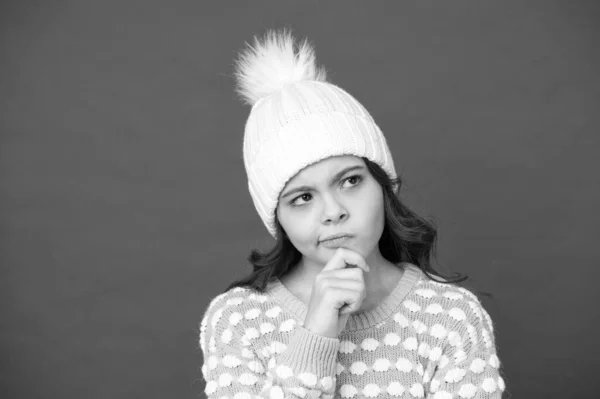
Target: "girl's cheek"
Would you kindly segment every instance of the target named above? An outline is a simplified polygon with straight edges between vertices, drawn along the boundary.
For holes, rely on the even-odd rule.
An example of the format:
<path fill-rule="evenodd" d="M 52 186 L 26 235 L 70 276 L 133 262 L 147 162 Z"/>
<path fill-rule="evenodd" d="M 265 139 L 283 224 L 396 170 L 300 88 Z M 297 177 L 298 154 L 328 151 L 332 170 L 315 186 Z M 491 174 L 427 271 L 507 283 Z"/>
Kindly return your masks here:
<path fill-rule="evenodd" d="M 295 223 L 303 232 L 303 236 L 309 236 L 314 229 L 317 222 L 317 214 L 313 207 L 308 207 L 295 214 Z"/>

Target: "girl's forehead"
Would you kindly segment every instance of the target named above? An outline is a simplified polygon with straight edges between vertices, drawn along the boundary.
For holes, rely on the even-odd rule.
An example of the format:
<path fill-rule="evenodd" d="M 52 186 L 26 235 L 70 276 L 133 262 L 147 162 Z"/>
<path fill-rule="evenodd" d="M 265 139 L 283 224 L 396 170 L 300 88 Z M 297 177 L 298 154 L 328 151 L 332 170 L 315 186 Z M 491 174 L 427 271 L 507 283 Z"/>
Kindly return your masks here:
<path fill-rule="evenodd" d="M 314 163 L 304 168 L 291 178 L 286 185 L 286 187 L 293 185 L 300 184 L 304 185 L 307 184 L 316 183 L 322 180 L 328 180 L 337 173 L 349 167 L 356 166 L 366 166 L 362 158 L 351 155 L 344 155 L 342 156 L 335 156 L 324 159 Z"/>

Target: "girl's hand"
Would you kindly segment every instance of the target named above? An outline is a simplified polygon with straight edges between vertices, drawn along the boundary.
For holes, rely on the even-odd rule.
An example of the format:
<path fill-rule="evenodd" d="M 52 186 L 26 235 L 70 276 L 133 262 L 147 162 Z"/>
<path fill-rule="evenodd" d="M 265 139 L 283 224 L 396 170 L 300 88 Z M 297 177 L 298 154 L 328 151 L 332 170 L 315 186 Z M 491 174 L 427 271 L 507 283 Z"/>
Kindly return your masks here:
<path fill-rule="evenodd" d="M 338 248 L 335 254 L 316 277 L 313 286 L 306 317 L 303 326 L 315 334 L 336 338 L 344 328 L 351 313 L 359 309 L 366 295 L 363 273 L 370 270 L 363 257 L 358 253 L 345 248 Z"/>

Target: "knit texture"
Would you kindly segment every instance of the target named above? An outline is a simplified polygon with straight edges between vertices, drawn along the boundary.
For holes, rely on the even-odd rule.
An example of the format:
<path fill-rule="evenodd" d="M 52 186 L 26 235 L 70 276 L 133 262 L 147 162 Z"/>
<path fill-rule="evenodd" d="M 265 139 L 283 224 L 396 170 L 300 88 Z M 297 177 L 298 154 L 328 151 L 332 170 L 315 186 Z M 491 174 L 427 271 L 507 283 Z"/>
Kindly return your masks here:
<path fill-rule="evenodd" d="M 345 328 L 336 339 L 315 334 L 302 326 L 308 308 L 278 280 L 271 282 L 265 295 L 246 288 L 235 288 L 214 298 L 205 311 L 200 328 L 200 345 L 204 358 L 202 373 L 206 383 L 205 392 L 208 398 L 403 398 L 500 398 L 506 386 L 499 372 L 500 364 L 496 351 L 492 320 L 475 295 L 465 288 L 431 281 L 414 265 L 403 262 L 404 275 L 391 294 L 372 310 L 351 315 Z"/>

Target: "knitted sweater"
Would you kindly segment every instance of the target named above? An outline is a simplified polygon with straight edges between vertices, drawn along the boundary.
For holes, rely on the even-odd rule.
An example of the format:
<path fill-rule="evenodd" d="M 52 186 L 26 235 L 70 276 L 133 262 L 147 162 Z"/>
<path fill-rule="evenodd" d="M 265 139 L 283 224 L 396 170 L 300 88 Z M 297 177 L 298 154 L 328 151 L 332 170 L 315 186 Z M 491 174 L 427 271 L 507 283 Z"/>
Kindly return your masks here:
<path fill-rule="evenodd" d="M 492 321 L 474 294 L 462 287 L 430 281 L 416 265 L 403 262 L 404 275 L 390 294 L 375 309 L 350 316 L 345 328 L 337 338 L 320 336 L 302 326 L 308 308 L 277 279 L 269 284 L 265 294 L 246 288 L 234 288 L 214 298 L 207 307 L 200 326 L 200 345 L 205 360 L 201 370 L 205 381 L 205 392 L 208 398 L 359 398 L 500 398 L 506 386 L 499 372 L 500 362 L 497 356 Z"/>

